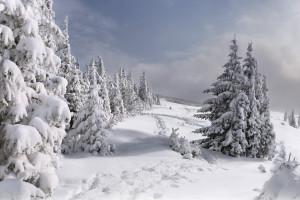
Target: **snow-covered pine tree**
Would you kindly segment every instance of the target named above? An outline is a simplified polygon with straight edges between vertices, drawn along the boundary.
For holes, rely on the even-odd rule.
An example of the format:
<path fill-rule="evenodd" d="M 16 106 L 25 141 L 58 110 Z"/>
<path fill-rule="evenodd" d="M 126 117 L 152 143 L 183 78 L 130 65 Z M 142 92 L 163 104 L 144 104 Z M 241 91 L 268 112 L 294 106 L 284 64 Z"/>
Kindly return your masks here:
<path fill-rule="evenodd" d="M 86 95 L 88 91 L 88 87 L 84 81 L 83 79 L 83 75 L 80 69 L 80 65 L 78 60 L 77 60 L 72 67 L 71 70 L 68 80 L 67 92 L 65 96 L 69 104 L 70 111 L 74 114 L 80 111 L 80 110 L 82 106 L 85 101 L 85 95 Z"/>
<path fill-rule="evenodd" d="M 90 66 L 91 67 L 90 72 L 91 75 L 90 78 L 91 85 L 89 87 L 88 97 L 80 111 L 74 116 L 74 120 L 73 125 L 70 130 L 67 136 L 66 142 L 64 148 L 64 153 L 75 152 L 82 151 L 102 155 L 108 155 L 112 153 L 115 149 L 113 145 L 108 144 L 105 140 L 107 136 L 107 132 L 104 127 L 107 127 L 107 123 L 105 113 L 103 110 L 103 99 L 99 95 L 99 86 L 97 83 L 96 70 L 94 60 L 92 60 Z"/>
<path fill-rule="evenodd" d="M 89 79 L 90 75 L 89 69 L 89 65 L 86 64 L 85 71 L 84 69 L 83 75 L 83 79 L 86 85 L 89 87 L 90 83 Z"/>
<path fill-rule="evenodd" d="M 263 76 L 261 80 L 262 82 L 262 88 L 261 86 L 262 95 L 260 99 L 259 97 L 260 103 L 260 117 L 262 121 L 261 132 L 261 136 L 258 154 L 258 157 L 266 157 L 270 159 L 274 156 L 275 146 L 275 134 L 273 130 L 273 126 L 270 120 L 270 110 L 269 112 L 270 106 L 270 102 L 269 98 L 267 94 L 268 90 L 266 80 L 266 76 Z"/>
<path fill-rule="evenodd" d="M 65 134 L 65 126 L 70 122 L 70 112 L 66 102 L 56 95 L 63 96 L 66 89 L 66 80 L 56 75 L 60 65 L 60 59 L 54 54 L 55 42 L 52 36 L 59 37 L 61 32 L 52 19 L 53 13 L 51 9 L 52 1 L 42 1 L 10 0 L 1 2 L 0 31 L 1 32 L 0 43 L 1 52 L 0 61 L 1 68 L 0 73 L 0 96 L 1 100 L 0 107 L 1 115 L 0 138 L 0 186 L 6 182 L 12 182 L 21 185 L 21 190 L 15 192 L 25 196 L 21 199 L 28 199 L 31 197 L 42 197 L 51 195 L 59 183 L 56 171 L 60 165 L 59 159 L 56 153 Z M 1 194 L 2 197 L 10 194 Z M 9 200 L 13 198 L 8 196 Z"/>
<path fill-rule="evenodd" d="M 294 110 L 293 109 L 289 117 L 289 125 L 296 128 L 296 122 L 294 114 Z"/>
<path fill-rule="evenodd" d="M 119 87 L 119 80 L 118 73 L 116 73 L 115 76 L 114 81 L 109 82 L 110 86 L 109 94 L 110 100 L 110 105 L 113 116 L 112 123 L 116 124 L 116 123 L 120 121 L 124 118 L 126 114 L 122 97 Z"/>
<path fill-rule="evenodd" d="M 57 46 L 57 53 L 59 57 L 60 57 L 62 62 L 61 67 L 59 71 L 60 75 L 67 79 L 68 82 L 67 89 L 65 97 L 68 102 L 68 103 L 70 110 L 73 114 L 73 115 L 78 112 L 83 104 L 84 100 L 83 93 L 85 92 L 83 91 L 84 83 L 82 77 L 82 73 L 80 70 L 79 62 L 74 60 L 76 59 L 71 55 L 71 50 L 69 42 L 68 25 L 68 17 L 66 16 L 64 20 L 63 29 L 62 33 L 63 33 L 64 38 L 63 36 Z"/>
<path fill-rule="evenodd" d="M 159 105 L 161 105 L 160 99 L 160 95 L 158 94 L 153 94 L 153 98 L 154 104 Z"/>
<path fill-rule="evenodd" d="M 125 103 L 126 95 L 127 84 L 128 84 L 127 82 L 126 71 L 124 67 L 121 67 L 119 70 L 119 75 L 118 73 L 119 81 L 119 86 L 122 97 L 124 103 L 124 107 L 126 111 Z"/>
<path fill-rule="evenodd" d="M 300 113 L 298 116 L 298 127 L 300 127 Z"/>
<path fill-rule="evenodd" d="M 126 85 L 123 102 L 124 102 L 124 107 L 129 115 L 135 115 L 141 112 L 143 108 L 143 104 L 142 102 L 136 93 L 134 89 L 134 81 L 133 83 L 131 72 L 127 75 Z"/>
<path fill-rule="evenodd" d="M 263 125 L 262 117 L 261 119 L 260 114 L 259 107 L 260 109 L 260 104 L 259 100 L 262 100 L 262 93 L 261 91 L 262 83 L 260 80 L 260 75 L 258 72 L 256 59 L 252 55 L 252 43 L 249 43 L 247 50 L 246 56 L 243 67 L 244 69 L 244 73 L 247 78 L 247 82 L 243 87 L 249 100 L 249 111 L 247 115 L 247 125 L 246 136 L 248 143 L 247 152 L 247 156 L 256 157 L 259 155 L 259 149 L 261 138 L 262 132 L 261 128 Z"/>
<path fill-rule="evenodd" d="M 98 57 L 95 63 L 95 64 L 97 71 L 97 83 L 99 86 L 99 95 L 103 100 L 103 110 L 105 114 L 107 120 L 106 120 L 107 122 L 110 121 L 111 115 L 110 102 L 107 85 L 108 77 L 106 73 L 104 65 L 102 59 L 99 57 Z"/>
<path fill-rule="evenodd" d="M 222 152 L 233 156 L 246 155 L 246 152 L 248 144 L 245 133 L 246 133 L 247 123 L 246 119 L 249 108 L 249 102 L 247 96 L 242 90 L 242 88 L 245 84 L 245 77 L 239 60 L 242 59 L 237 55 L 238 49 L 236 38 L 234 38 L 230 47 L 229 61 L 224 66 L 225 70 L 218 78 L 216 83 L 212 84 L 212 87 L 204 91 L 206 93 L 212 93 L 215 97 L 207 100 L 203 103 L 210 105 L 199 110 L 200 113 L 195 115 L 196 117 L 211 120 L 211 126 L 203 128 L 197 129 L 195 133 L 204 133 L 202 134 L 208 138 L 198 141 L 206 148 L 213 150 Z"/>
<path fill-rule="evenodd" d="M 64 20 L 62 34 L 63 32 L 63 39 L 58 43 L 57 48 L 57 54 L 61 59 L 61 67 L 59 70 L 60 75 L 67 79 L 68 81 L 68 76 L 69 78 L 73 66 L 72 66 L 75 61 L 75 59 L 71 54 L 71 50 L 69 42 L 68 25 L 68 17 L 66 16 Z"/>
<path fill-rule="evenodd" d="M 288 119 L 288 114 L 287 110 L 285 110 L 284 117 L 284 121 L 287 121 Z"/>
<path fill-rule="evenodd" d="M 144 103 L 144 105 L 146 109 L 150 109 L 152 106 L 152 94 L 150 89 L 149 86 L 146 76 L 146 72 L 144 70 L 142 77 L 140 79 L 140 83 L 139 90 L 138 94 L 140 98 Z"/>

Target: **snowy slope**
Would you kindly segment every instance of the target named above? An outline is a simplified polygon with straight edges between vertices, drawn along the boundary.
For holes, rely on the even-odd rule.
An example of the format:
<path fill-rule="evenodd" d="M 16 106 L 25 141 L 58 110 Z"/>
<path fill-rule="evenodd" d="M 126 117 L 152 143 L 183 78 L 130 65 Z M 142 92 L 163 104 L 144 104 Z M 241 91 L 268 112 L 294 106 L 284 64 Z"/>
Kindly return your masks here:
<path fill-rule="evenodd" d="M 63 157 L 63 167 L 59 173 L 60 179 L 60 186 L 51 199 L 62 200 L 80 199 L 84 200 L 99 199 L 139 199 L 143 200 L 151 199 L 253 199 L 258 196 L 264 183 L 271 176 L 270 169 L 274 165 L 271 161 L 247 158 L 234 158 L 206 150 L 202 150 L 202 158 L 189 160 L 185 159 L 178 153 L 171 150 L 168 143 L 168 137 L 171 133 L 172 127 L 179 128 L 179 134 L 189 140 L 199 139 L 203 136 L 190 133 L 200 126 L 210 125 L 208 121 L 200 120 L 193 117 L 198 108 L 169 102 L 162 100 L 162 106 L 157 106 L 152 110 L 143 112 L 142 115 L 126 119 L 110 130 L 109 142 L 116 144 L 117 152 L 114 156 L 106 157 L 98 157 L 87 154 L 70 155 Z M 272 121 L 276 131 L 277 142 L 284 141 L 287 150 L 300 159 L 300 146 L 298 142 L 300 138 L 300 130 L 282 124 L 283 113 L 272 113 Z M 267 172 L 263 173 L 258 169 L 259 165 L 263 165 Z"/>

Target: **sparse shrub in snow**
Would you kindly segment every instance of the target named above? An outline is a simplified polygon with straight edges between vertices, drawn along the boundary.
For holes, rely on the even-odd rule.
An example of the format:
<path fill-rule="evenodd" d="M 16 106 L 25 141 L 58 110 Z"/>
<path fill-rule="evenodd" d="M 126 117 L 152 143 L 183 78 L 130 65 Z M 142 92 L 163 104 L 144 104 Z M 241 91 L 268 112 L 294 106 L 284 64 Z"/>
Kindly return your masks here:
<path fill-rule="evenodd" d="M 194 157 L 198 157 L 201 153 L 199 148 L 195 145 L 192 144 L 187 140 L 183 137 L 180 137 L 179 139 L 179 134 L 177 133 L 178 129 L 178 128 L 176 129 L 172 128 L 172 132 L 169 138 L 169 143 L 172 149 L 175 151 L 179 152 L 184 158 L 189 159 Z"/>
<path fill-rule="evenodd" d="M 158 94 L 153 94 L 153 99 L 155 104 L 157 105 L 161 105 L 160 99 L 160 95 Z"/>
<path fill-rule="evenodd" d="M 275 159 L 277 160 L 277 161 L 272 171 L 274 173 L 273 174 L 269 180 L 264 184 L 261 194 L 260 194 L 258 199 L 263 200 L 289 199 L 300 199 L 299 189 L 300 187 L 300 180 L 299 171 L 297 171 L 297 167 L 299 166 L 298 160 L 297 162 L 295 158 L 291 160 L 291 155 L 290 153 L 288 160 L 279 157 Z"/>

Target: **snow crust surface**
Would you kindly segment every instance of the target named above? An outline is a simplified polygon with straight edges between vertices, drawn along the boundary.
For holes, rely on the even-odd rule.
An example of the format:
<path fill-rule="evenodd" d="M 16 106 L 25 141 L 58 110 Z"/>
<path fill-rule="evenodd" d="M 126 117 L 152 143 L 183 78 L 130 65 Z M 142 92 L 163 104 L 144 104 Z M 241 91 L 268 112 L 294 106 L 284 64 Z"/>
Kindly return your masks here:
<path fill-rule="evenodd" d="M 79 199 L 83 200 L 100 199 L 139 199 L 143 200 L 152 199 L 172 200 L 181 199 L 231 199 L 254 199 L 258 197 L 265 183 L 273 175 L 270 170 L 273 166 L 273 162 L 267 160 L 242 157 L 238 158 L 226 156 L 222 154 L 202 149 L 200 158 L 186 159 L 177 152 L 173 151 L 169 145 L 169 137 L 172 132 L 172 128 L 178 128 L 179 137 L 184 137 L 189 141 L 202 138 L 200 134 L 191 133 L 197 128 L 210 125 L 208 121 L 198 119 L 193 116 L 199 108 L 170 102 L 162 99 L 161 106 L 155 106 L 153 110 L 145 111 L 140 115 L 125 120 L 109 130 L 108 142 L 116 145 L 117 151 L 113 156 L 101 157 L 83 153 L 64 156 L 62 160 L 63 166 L 59 173 L 60 184 L 51 200 L 62 200 Z M 287 153 L 291 152 L 296 158 L 300 158 L 300 130 L 283 123 L 283 113 L 271 112 L 271 118 L 276 134 L 276 144 L 284 142 Z"/>

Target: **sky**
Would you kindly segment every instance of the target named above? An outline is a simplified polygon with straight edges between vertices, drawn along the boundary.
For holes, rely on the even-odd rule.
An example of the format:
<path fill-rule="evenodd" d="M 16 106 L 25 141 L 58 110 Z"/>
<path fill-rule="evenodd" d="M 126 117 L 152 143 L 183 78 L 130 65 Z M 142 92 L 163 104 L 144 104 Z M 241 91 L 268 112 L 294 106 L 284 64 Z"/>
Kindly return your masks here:
<path fill-rule="evenodd" d="M 68 14 L 69 20 L 69 31 L 72 54 L 80 60 L 82 70 L 95 56 L 102 56 L 107 72 L 112 75 L 122 66 L 132 71 L 133 76 L 137 82 L 144 69 L 155 93 L 201 102 L 209 97 L 202 91 L 209 87 L 223 71 L 223 65 L 227 62 L 230 42 L 236 34 L 239 47 L 239 55 L 244 58 L 249 41 L 253 43 L 253 54 L 257 60 L 260 73 L 266 75 L 272 109 L 280 111 L 295 109 L 299 114 L 300 110 L 300 41 L 300 1 L 295 0 L 196 0 L 83 0 L 54 0 L 53 8 L 56 15 L 55 20 L 58 25 L 62 25 L 63 18 Z"/>

